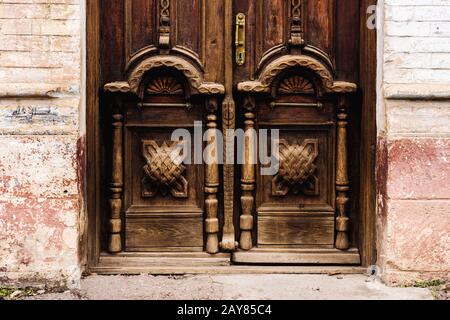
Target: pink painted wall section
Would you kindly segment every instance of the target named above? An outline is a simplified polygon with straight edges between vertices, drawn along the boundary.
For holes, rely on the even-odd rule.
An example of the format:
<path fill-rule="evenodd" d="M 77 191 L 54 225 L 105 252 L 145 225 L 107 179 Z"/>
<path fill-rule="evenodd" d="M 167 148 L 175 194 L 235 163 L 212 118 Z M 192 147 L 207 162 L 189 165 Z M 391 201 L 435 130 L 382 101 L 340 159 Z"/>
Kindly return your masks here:
<path fill-rule="evenodd" d="M 378 263 L 382 279 L 391 284 L 403 284 L 423 280 L 437 279 L 450 280 L 450 28 L 450 1 L 398 0 L 379 1 L 383 21 L 379 26 L 378 61 L 378 89 L 377 121 L 379 136 L 377 174 L 378 210 L 377 221 Z"/>
<path fill-rule="evenodd" d="M 380 155 L 384 153 L 385 159 L 380 159 L 379 185 L 384 187 L 379 188 L 379 246 L 380 256 L 378 262 L 382 269 L 382 276 L 385 281 L 391 284 L 397 284 L 426 279 L 446 279 L 450 272 L 450 138 L 401 138 L 397 137 L 379 145 L 386 150 L 380 150 Z"/>
<path fill-rule="evenodd" d="M 0 207 L 0 281 L 7 283 L 47 283 L 52 286 L 76 286 L 80 276 L 78 253 L 78 242 L 79 198 L 77 168 L 77 141 L 70 136 L 0 136 Z"/>
<path fill-rule="evenodd" d="M 62 287 L 75 287 L 79 284 L 81 272 L 79 246 L 81 216 L 83 212 L 80 173 L 79 148 L 81 144 L 80 121 L 83 106 L 81 102 L 82 82 L 82 51 L 83 0 L 42 0 L 38 1 L 0 1 L 0 286 L 9 285 L 25 286 L 32 284 Z"/>
<path fill-rule="evenodd" d="M 388 147 L 388 157 L 389 165 L 387 187 L 387 193 L 391 199 L 412 199 L 437 200 L 450 199 L 450 139 L 440 138 L 398 138 L 389 142 Z"/>

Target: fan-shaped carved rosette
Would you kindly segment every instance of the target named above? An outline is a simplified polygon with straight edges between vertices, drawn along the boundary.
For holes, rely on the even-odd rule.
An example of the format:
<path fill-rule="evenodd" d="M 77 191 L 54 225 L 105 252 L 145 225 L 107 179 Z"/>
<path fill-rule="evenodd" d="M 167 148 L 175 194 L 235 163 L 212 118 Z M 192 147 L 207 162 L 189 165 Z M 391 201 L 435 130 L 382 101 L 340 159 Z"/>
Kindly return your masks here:
<path fill-rule="evenodd" d="M 318 139 L 307 139 L 301 144 L 290 144 L 285 140 L 280 140 L 279 145 L 279 159 L 280 167 L 278 175 L 273 178 L 272 183 L 272 196 L 285 196 L 290 192 L 297 194 L 301 192 L 306 195 L 319 195 L 319 180 L 316 175 L 317 166 L 315 164 L 319 155 L 318 148 Z"/>
<path fill-rule="evenodd" d="M 314 94 L 315 90 L 313 84 L 308 80 L 300 76 L 292 76 L 284 79 L 281 83 L 279 87 L 279 93 L 282 94 L 289 94 L 287 95 L 296 94 Z"/>
<path fill-rule="evenodd" d="M 147 163 L 143 168 L 145 175 L 142 181 L 142 193 L 143 197 L 154 197 L 158 192 L 165 196 L 169 193 L 176 198 L 188 198 L 188 183 L 184 175 L 186 168 L 182 163 L 184 159 L 180 153 L 178 142 L 163 142 L 161 146 L 155 141 L 151 140 L 143 140 L 143 156 Z"/>
<path fill-rule="evenodd" d="M 183 95 L 184 92 L 183 87 L 178 80 L 173 77 L 169 76 L 161 76 L 152 80 L 149 84 L 147 88 L 147 94 L 154 95 Z"/>

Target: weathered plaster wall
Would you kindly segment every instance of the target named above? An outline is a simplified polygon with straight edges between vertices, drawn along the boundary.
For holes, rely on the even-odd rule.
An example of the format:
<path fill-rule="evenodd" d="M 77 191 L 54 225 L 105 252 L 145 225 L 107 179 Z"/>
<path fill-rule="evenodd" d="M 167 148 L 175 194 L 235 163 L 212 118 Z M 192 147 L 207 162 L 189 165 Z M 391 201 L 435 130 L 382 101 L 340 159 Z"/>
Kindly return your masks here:
<path fill-rule="evenodd" d="M 0 284 L 19 282 L 25 283 L 36 282 L 41 284 L 77 286 L 80 277 L 79 254 L 78 242 L 81 201 L 79 184 L 80 134 L 82 54 L 81 49 L 82 19 L 81 0 L 0 0 Z"/>
<path fill-rule="evenodd" d="M 450 1 L 442 0 L 384 0 L 384 28 L 380 43 L 382 68 L 380 92 L 383 98 L 378 107 L 382 112 L 378 122 L 379 127 L 378 178 L 378 248 L 379 254 L 378 263 L 381 268 L 383 279 L 392 284 L 432 278 L 447 278 L 450 272 Z"/>

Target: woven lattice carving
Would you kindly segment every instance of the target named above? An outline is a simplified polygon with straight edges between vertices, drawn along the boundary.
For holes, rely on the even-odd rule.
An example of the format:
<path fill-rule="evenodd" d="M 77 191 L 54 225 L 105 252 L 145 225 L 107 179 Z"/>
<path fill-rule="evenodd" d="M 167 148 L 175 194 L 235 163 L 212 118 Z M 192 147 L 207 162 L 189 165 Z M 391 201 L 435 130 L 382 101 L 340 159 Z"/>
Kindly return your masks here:
<path fill-rule="evenodd" d="M 188 197 L 188 183 L 184 176 L 183 176 L 187 168 L 183 165 L 183 158 L 180 151 L 179 143 L 175 142 L 163 142 L 161 146 L 155 141 L 151 140 L 143 140 L 143 156 L 146 161 L 146 163 L 143 169 L 145 174 L 143 181 L 143 197 L 154 197 L 158 191 L 163 195 L 170 193 L 173 196 L 177 198 L 184 198 Z"/>
<path fill-rule="evenodd" d="M 280 140 L 279 145 L 279 160 L 280 166 L 278 175 L 273 178 L 272 185 L 272 194 L 275 196 L 286 196 L 290 191 L 297 195 L 300 191 L 301 192 L 307 195 L 318 195 L 318 179 L 315 175 L 317 168 L 316 163 L 318 156 L 318 139 L 307 139 L 301 144 L 290 144 L 285 140 Z"/>

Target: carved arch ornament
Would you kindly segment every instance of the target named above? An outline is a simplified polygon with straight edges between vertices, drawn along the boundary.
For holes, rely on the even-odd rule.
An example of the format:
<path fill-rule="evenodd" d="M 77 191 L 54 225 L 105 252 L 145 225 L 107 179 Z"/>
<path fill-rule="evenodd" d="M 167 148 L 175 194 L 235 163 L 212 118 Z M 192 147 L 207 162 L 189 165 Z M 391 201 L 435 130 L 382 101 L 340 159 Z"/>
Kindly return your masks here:
<path fill-rule="evenodd" d="M 238 84 L 238 91 L 249 93 L 270 93 L 272 85 L 280 74 L 290 69 L 298 67 L 306 69 L 314 73 L 320 81 L 319 81 L 324 92 L 329 93 L 348 93 L 355 92 L 357 88 L 356 84 L 343 81 L 335 81 L 332 71 L 320 61 L 313 57 L 306 55 L 284 55 L 270 63 L 262 70 L 258 79 L 254 81 L 246 81 Z"/>
<path fill-rule="evenodd" d="M 192 95 L 222 95 L 225 93 L 225 89 L 223 85 L 204 81 L 203 75 L 199 70 L 186 60 L 178 56 L 166 55 L 160 55 L 147 58 L 138 64 L 129 73 L 128 79 L 124 81 L 109 83 L 104 86 L 104 90 L 108 92 L 119 93 L 132 93 L 141 98 L 143 97 L 144 93 L 142 86 L 145 74 L 154 69 L 163 68 L 169 68 L 177 70 L 184 75 L 187 80 Z"/>

